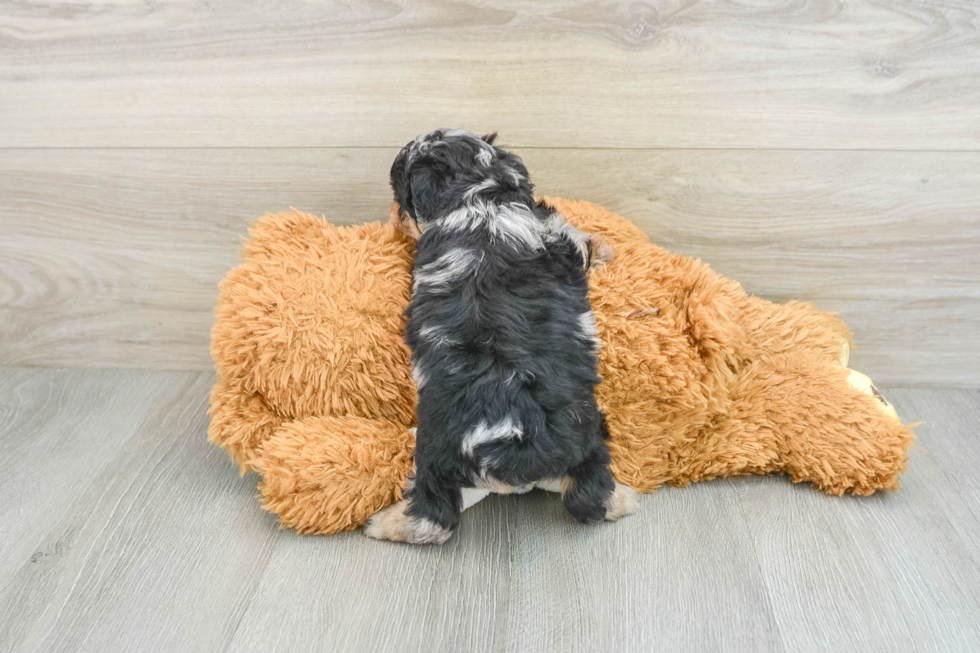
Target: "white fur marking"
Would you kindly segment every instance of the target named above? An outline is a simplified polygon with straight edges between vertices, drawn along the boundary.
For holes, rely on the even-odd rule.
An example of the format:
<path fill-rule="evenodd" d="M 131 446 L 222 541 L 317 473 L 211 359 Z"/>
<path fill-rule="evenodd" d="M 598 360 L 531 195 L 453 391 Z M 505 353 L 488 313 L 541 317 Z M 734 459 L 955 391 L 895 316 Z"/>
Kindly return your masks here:
<path fill-rule="evenodd" d="M 416 362 L 413 362 L 411 367 L 412 377 L 415 382 L 417 390 L 420 390 L 427 381 L 427 376 L 421 369 L 420 365 Z"/>
<path fill-rule="evenodd" d="M 493 240 L 499 239 L 516 246 L 525 246 L 535 250 L 544 249 L 544 239 L 545 225 L 538 220 L 528 206 L 518 203 L 511 203 L 500 206 L 492 205 L 479 198 L 472 198 L 472 203 L 452 212 L 438 222 L 440 228 L 452 231 L 472 231 L 484 226 Z M 469 193 L 486 181 L 470 189 Z"/>
<path fill-rule="evenodd" d="M 495 157 L 495 153 L 491 145 L 489 148 L 483 148 L 477 153 L 476 157 L 478 161 L 481 165 L 488 166 L 492 165 L 493 161 Z"/>
<path fill-rule="evenodd" d="M 492 220 L 496 212 L 496 207 L 479 198 L 473 198 L 471 203 L 449 214 L 437 223 L 440 228 L 452 231 L 475 230 L 479 227 L 486 224 Z"/>
<path fill-rule="evenodd" d="M 475 229 L 483 216 L 481 212 L 472 206 L 465 206 L 446 215 L 439 223 L 439 227 L 451 231 L 461 231 L 467 229 L 471 230 Z"/>
<path fill-rule="evenodd" d="M 448 335 L 445 328 L 440 326 L 431 325 L 422 328 L 419 332 L 419 336 L 427 340 L 437 347 L 445 347 L 457 345 L 459 342 Z"/>
<path fill-rule="evenodd" d="M 527 246 L 536 251 L 544 248 L 543 234 L 544 226 L 534 215 L 530 208 L 522 204 L 511 203 L 499 207 L 498 213 L 490 224 L 492 235 L 510 241 L 514 244 Z"/>
<path fill-rule="evenodd" d="M 496 187 L 497 183 L 494 179 L 488 178 L 472 186 L 466 190 L 463 196 L 465 201 L 470 201 L 474 196 L 483 191 L 492 189 L 492 188 Z"/>
<path fill-rule="evenodd" d="M 597 336 L 597 325 L 592 310 L 581 313 L 579 317 L 579 322 L 584 339 L 592 343 L 594 347 L 598 349 L 601 344 Z"/>
<path fill-rule="evenodd" d="M 504 439 L 520 439 L 523 434 L 520 424 L 515 424 L 512 418 L 509 416 L 492 425 L 488 425 L 484 420 L 473 428 L 464 436 L 461 448 L 463 453 L 472 457 L 477 446 L 492 441 Z"/>
<path fill-rule="evenodd" d="M 547 240 L 554 241 L 566 236 L 570 239 L 578 249 L 583 261 L 583 266 L 588 266 L 589 262 L 589 236 L 576 228 L 565 220 L 564 216 L 557 214 L 553 214 L 546 223 L 545 227 Z"/>
<path fill-rule="evenodd" d="M 536 487 L 549 492 L 553 492 L 557 493 L 561 491 L 561 479 L 558 477 L 553 477 L 551 478 L 545 478 L 538 480 L 535 484 Z"/>
<path fill-rule="evenodd" d="M 425 265 L 416 270 L 413 290 L 417 290 L 420 285 L 425 285 L 435 288 L 443 288 L 469 274 L 476 268 L 480 261 L 471 250 L 458 248 L 445 253 L 433 262 Z"/>

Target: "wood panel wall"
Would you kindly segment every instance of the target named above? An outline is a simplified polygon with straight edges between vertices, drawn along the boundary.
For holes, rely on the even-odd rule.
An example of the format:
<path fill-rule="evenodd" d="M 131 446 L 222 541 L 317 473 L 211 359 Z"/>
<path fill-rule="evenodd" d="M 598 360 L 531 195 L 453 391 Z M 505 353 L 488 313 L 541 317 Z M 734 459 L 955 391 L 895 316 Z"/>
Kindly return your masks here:
<path fill-rule="evenodd" d="M 596 201 L 636 221 L 660 246 L 703 259 L 756 294 L 778 301 L 805 299 L 847 318 L 858 340 L 853 364 L 884 384 L 979 385 L 980 365 L 980 7 L 969 1 L 814 1 L 493 2 L 193 2 L 165 0 L 153 4 L 9 3 L 0 7 L 0 365 L 208 369 L 208 334 L 218 279 L 233 265 L 249 220 L 292 206 L 347 224 L 385 218 L 390 197 L 385 174 L 397 148 L 416 134 L 441 125 L 493 131 L 524 157 L 541 192 Z"/>

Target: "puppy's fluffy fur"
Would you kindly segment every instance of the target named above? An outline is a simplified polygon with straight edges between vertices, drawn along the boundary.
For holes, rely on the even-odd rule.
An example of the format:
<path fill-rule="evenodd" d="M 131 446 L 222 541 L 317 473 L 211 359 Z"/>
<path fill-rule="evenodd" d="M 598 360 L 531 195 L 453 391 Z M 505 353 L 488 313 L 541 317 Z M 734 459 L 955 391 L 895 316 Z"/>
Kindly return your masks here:
<path fill-rule="evenodd" d="M 466 131 L 442 129 L 417 138 L 402 149 L 391 168 L 391 181 L 403 231 L 418 237 L 406 339 L 412 351 L 413 373 L 418 389 L 416 471 L 405 500 L 376 514 L 364 528 L 371 537 L 422 543 L 443 543 L 460 521 L 462 487 L 477 487 L 506 492 L 536 484 L 560 487 L 564 504 L 572 516 L 585 523 L 618 518 L 629 512 L 635 501 L 633 491 L 615 483 L 610 472 L 606 422 L 595 400 L 597 339 L 594 319 L 587 297 L 587 269 L 611 260 L 611 251 L 601 239 L 579 232 L 548 206 L 534 201 L 528 173 L 519 157 L 493 146 L 494 136 L 480 138 Z"/>

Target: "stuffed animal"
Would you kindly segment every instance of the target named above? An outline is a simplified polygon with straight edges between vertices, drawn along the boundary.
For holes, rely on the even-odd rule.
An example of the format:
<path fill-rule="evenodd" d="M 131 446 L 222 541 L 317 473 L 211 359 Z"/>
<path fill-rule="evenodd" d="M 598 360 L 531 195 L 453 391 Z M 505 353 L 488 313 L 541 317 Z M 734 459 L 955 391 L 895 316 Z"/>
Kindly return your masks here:
<path fill-rule="evenodd" d="M 830 494 L 870 494 L 881 489 L 897 490 L 913 434 L 866 377 L 847 368 L 850 334 L 842 320 L 802 303 L 775 304 L 746 294 L 736 282 L 722 278 L 699 261 L 663 251 L 627 220 L 590 203 L 547 199 L 578 228 L 603 236 L 616 255 L 613 263 L 590 274 L 590 296 L 601 342 L 597 399 L 607 418 L 615 479 L 642 492 L 721 477 L 779 472 Z M 278 514 L 281 525 L 305 533 L 332 533 L 358 528 L 375 512 L 397 500 L 412 468 L 415 391 L 410 372 L 410 353 L 402 336 L 405 309 L 410 298 L 413 243 L 391 224 L 374 223 L 344 228 L 296 210 L 259 219 L 243 249 L 244 262 L 221 281 L 211 348 L 219 377 L 211 395 L 209 440 L 225 449 L 244 472 L 257 471 L 263 507 Z"/>

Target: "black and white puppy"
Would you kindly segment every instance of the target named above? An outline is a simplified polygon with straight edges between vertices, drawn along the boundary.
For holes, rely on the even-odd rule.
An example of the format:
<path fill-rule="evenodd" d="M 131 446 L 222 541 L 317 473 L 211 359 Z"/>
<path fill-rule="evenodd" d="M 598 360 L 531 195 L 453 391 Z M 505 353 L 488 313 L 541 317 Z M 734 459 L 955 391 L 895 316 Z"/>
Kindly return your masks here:
<path fill-rule="evenodd" d="M 463 130 L 441 129 L 415 139 L 400 151 L 391 168 L 391 181 L 403 230 L 418 237 L 406 335 L 412 354 L 413 375 L 418 389 L 416 471 L 402 501 L 375 514 L 365 526 L 365 533 L 373 538 L 420 543 L 445 543 L 459 523 L 464 487 L 512 493 L 536 485 L 561 491 L 563 503 L 573 517 L 584 523 L 618 519 L 632 511 L 637 499 L 634 490 L 613 481 L 606 441 L 609 431 L 593 394 L 598 379 L 596 325 L 588 300 L 587 270 L 612 259 L 612 252 L 601 238 L 578 231 L 551 207 L 534 201 L 528 173 L 519 157 L 493 146 L 493 136 L 481 138 Z"/>

